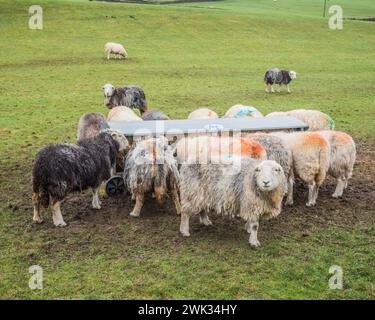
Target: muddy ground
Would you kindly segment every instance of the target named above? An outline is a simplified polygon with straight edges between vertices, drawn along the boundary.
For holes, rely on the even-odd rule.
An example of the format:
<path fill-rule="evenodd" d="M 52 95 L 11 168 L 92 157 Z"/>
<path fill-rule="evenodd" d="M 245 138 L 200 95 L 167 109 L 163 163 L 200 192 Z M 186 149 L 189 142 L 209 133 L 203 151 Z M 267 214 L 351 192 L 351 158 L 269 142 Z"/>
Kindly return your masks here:
<path fill-rule="evenodd" d="M 332 225 L 347 228 L 358 226 L 368 227 L 375 224 L 375 144 L 358 143 L 357 161 L 353 177 L 342 199 L 333 199 L 331 196 L 335 188 L 334 180 L 329 177 L 320 191 L 317 205 L 312 208 L 305 207 L 307 196 L 307 188 L 298 181 L 295 186 L 295 204 L 291 207 L 285 207 L 278 218 L 260 223 L 259 240 L 263 242 L 274 238 L 293 237 L 305 237 Z M 129 214 L 134 204 L 129 197 L 110 198 L 102 196 L 102 210 L 91 209 L 91 193 L 87 191 L 83 194 L 72 194 L 67 198 L 62 207 L 63 215 L 70 231 L 80 233 L 87 230 L 91 233 L 99 232 L 109 239 L 127 241 L 136 241 L 138 235 L 145 234 L 153 237 L 154 241 L 164 241 L 165 245 L 182 244 L 184 240 L 179 234 L 179 218 L 176 214 L 173 203 L 170 199 L 166 199 L 165 204 L 159 204 L 149 196 L 145 202 L 140 218 L 131 218 Z M 210 216 L 214 226 L 209 227 L 201 226 L 196 217 L 191 220 L 191 241 L 196 241 L 203 237 L 208 237 L 213 240 L 222 239 L 224 233 L 227 240 L 240 238 L 247 239 L 246 233 L 243 229 L 244 222 L 237 220 L 232 220 L 212 214 Z M 26 228 L 29 234 L 42 229 L 45 233 L 53 232 L 52 218 L 50 213 L 43 209 L 45 222 L 39 226 L 31 222 L 32 212 L 30 194 L 23 192 L 16 205 L 7 199 L 7 207 L 17 215 L 12 226 L 20 232 Z M 132 234 L 128 234 L 124 240 L 124 233 L 116 233 L 117 226 L 131 224 Z"/>

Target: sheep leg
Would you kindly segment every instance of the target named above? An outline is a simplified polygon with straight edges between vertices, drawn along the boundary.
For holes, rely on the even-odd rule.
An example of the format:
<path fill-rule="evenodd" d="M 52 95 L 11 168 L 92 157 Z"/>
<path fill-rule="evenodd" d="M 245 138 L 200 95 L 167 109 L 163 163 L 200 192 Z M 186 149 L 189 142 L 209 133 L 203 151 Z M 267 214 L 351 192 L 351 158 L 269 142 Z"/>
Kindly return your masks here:
<path fill-rule="evenodd" d="M 181 215 L 181 208 L 180 201 L 178 193 L 179 192 L 175 189 L 173 189 L 171 193 L 171 195 L 175 205 L 177 215 Z"/>
<path fill-rule="evenodd" d="M 282 85 L 280 83 L 278 90 L 279 94 L 281 91 Z"/>
<path fill-rule="evenodd" d="M 316 184 L 314 190 L 313 199 L 313 203 L 315 206 L 318 197 L 319 189 L 320 186 Z"/>
<path fill-rule="evenodd" d="M 66 226 L 66 224 L 63 219 L 60 206 L 61 202 L 60 201 L 56 201 L 56 202 L 52 204 L 52 212 L 53 222 L 56 227 L 62 227 Z"/>
<path fill-rule="evenodd" d="M 291 93 L 290 89 L 289 84 L 286 85 L 287 89 L 287 92 L 290 93 Z"/>
<path fill-rule="evenodd" d="M 206 212 L 202 212 L 201 214 L 200 212 L 200 218 L 199 216 L 200 222 L 200 223 L 206 226 L 208 226 L 212 225 L 212 223 L 208 216 Z"/>
<path fill-rule="evenodd" d="M 266 83 L 265 86 L 265 92 L 269 93 L 269 84 Z"/>
<path fill-rule="evenodd" d="M 315 190 L 315 182 L 312 182 L 314 183 L 308 185 L 308 202 L 306 204 L 307 207 L 314 206 L 315 204 L 314 200 Z"/>
<path fill-rule="evenodd" d="M 140 216 L 140 212 L 143 206 L 144 200 L 144 194 L 139 193 L 135 195 L 136 202 L 135 206 L 133 210 L 130 214 L 130 216 L 134 217 L 138 217 Z"/>
<path fill-rule="evenodd" d="M 92 207 L 95 209 L 101 209 L 101 201 L 99 199 L 99 187 L 95 188 L 92 189 L 93 196 L 92 203 Z"/>
<path fill-rule="evenodd" d="M 38 193 L 33 193 L 32 196 L 33 210 L 34 208 L 33 217 L 33 221 L 35 221 L 39 223 L 43 222 L 43 219 L 40 213 L 40 206 L 39 197 Z"/>
<path fill-rule="evenodd" d="M 345 179 L 339 178 L 337 179 L 337 183 L 335 191 L 332 196 L 333 198 L 337 198 L 342 197 L 344 189 L 347 183 Z"/>
<path fill-rule="evenodd" d="M 274 85 L 270 85 L 271 89 L 271 92 L 274 93 L 275 92 L 273 86 Z"/>
<path fill-rule="evenodd" d="M 185 212 L 181 212 L 181 217 L 180 230 L 181 234 L 185 237 L 189 237 L 190 236 L 189 229 L 189 225 L 190 215 Z"/>
<path fill-rule="evenodd" d="M 288 182 L 287 200 L 286 203 L 288 205 L 293 205 L 294 202 L 293 195 L 294 182 L 292 177 L 289 177 Z"/>
<path fill-rule="evenodd" d="M 250 245 L 256 248 L 256 247 L 260 247 L 260 242 L 258 241 L 257 234 L 259 226 L 259 222 L 257 221 L 250 221 L 250 219 L 247 223 L 247 229 L 250 234 L 249 241 Z"/>

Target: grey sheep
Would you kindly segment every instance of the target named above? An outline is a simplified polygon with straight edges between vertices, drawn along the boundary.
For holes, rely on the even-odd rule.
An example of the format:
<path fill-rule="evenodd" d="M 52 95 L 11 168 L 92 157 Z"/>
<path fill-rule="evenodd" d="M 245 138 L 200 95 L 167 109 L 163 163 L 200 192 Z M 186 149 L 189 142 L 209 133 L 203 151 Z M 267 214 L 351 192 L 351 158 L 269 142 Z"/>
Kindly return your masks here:
<path fill-rule="evenodd" d="M 107 125 L 106 118 L 101 113 L 93 112 L 89 113 L 87 113 L 82 116 L 81 117 L 78 124 L 77 135 L 77 140 L 81 140 L 85 139 L 92 138 L 98 135 L 103 128 L 108 128 L 108 123 Z"/>

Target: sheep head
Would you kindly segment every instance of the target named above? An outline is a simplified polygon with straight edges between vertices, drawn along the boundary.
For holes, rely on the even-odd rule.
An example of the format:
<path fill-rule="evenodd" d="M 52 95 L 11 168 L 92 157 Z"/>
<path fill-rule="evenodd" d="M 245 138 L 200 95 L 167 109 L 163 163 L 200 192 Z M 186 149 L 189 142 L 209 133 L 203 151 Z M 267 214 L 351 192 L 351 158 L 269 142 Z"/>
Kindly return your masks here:
<path fill-rule="evenodd" d="M 257 187 L 263 192 L 270 192 L 282 186 L 284 187 L 286 183 L 285 175 L 281 166 L 276 162 L 272 160 L 265 160 L 255 167 L 254 172 L 254 181 Z"/>
<path fill-rule="evenodd" d="M 107 107 L 111 107 L 111 105 L 110 100 L 113 94 L 114 94 L 115 88 L 113 85 L 109 84 L 105 84 L 102 89 L 103 89 L 104 95 L 104 103 Z"/>
<path fill-rule="evenodd" d="M 290 78 L 293 80 L 297 78 L 297 73 L 294 71 L 290 71 L 289 74 Z"/>

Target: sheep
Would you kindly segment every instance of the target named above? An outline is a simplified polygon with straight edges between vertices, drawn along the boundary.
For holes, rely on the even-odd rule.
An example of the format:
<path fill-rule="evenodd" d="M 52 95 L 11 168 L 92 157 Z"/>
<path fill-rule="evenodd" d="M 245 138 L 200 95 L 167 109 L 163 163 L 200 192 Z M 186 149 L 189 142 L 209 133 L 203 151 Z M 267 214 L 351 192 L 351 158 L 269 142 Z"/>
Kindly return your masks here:
<path fill-rule="evenodd" d="M 99 187 L 102 182 L 110 178 L 111 167 L 113 167 L 117 153 L 122 151 L 128 148 L 128 141 L 120 132 L 112 130 L 107 130 L 102 132 L 96 137 L 78 141 L 77 144 L 61 144 L 49 145 L 41 149 L 38 153 L 35 160 L 32 173 L 33 179 L 33 187 L 32 202 L 34 211 L 33 220 L 40 223 L 43 221 L 40 211 L 40 205 L 46 207 L 51 206 L 52 212 L 53 222 L 55 226 L 66 226 L 61 213 L 60 205 L 69 193 L 76 191 L 80 192 L 91 187 L 93 193 L 92 206 L 96 209 L 100 209 L 100 202 L 98 194 Z"/>
<path fill-rule="evenodd" d="M 335 131 L 330 131 L 327 130 L 318 132 L 325 137 L 328 141 L 331 148 L 330 163 L 328 171 L 328 174 L 335 178 L 337 183 L 336 188 L 332 196 L 335 198 L 342 197 L 344 189 L 348 186 L 348 180 L 351 178 L 356 157 L 356 146 L 354 141 L 351 136 L 343 132 Z"/>
<path fill-rule="evenodd" d="M 162 112 L 158 110 L 151 110 L 144 112 L 141 116 L 142 120 L 170 120 L 170 119 L 167 115 Z"/>
<path fill-rule="evenodd" d="M 100 113 L 93 112 L 91 113 L 87 113 L 82 116 L 81 117 L 78 124 L 77 135 L 77 140 L 92 138 L 96 136 L 100 133 L 100 130 L 109 126 L 106 122 L 106 118 Z"/>
<path fill-rule="evenodd" d="M 128 153 L 125 160 L 124 179 L 133 199 L 135 198 L 136 202 L 135 206 L 130 214 L 133 217 L 139 217 L 144 201 L 144 197 L 146 193 L 153 192 L 158 202 L 162 202 L 165 195 L 170 192 L 176 208 L 177 214 L 180 214 L 180 203 L 178 191 L 179 187 L 179 175 L 177 167 L 177 163 L 173 156 L 172 148 L 168 144 L 168 140 L 162 136 L 157 138 L 151 138 L 138 142 Z"/>
<path fill-rule="evenodd" d="M 241 104 L 237 104 L 228 109 L 224 116 L 224 118 L 246 118 L 263 117 L 262 113 L 261 113 L 255 108 L 250 106 L 246 106 Z"/>
<path fill-rule="evenodd" d="M 292 151 L 294 174 L 300 178 L 304 182 L 308 185 L 309 192 L 308 193 L 308 200 L 306 204 L 307 208 L 316 204 L 319 189 L 325 180 L 330 161 L 330 145 L 326 138 L 318 132 L 294 132 L 290 133 L 280 132 L 273 132 L 272 134 L 282 139 Z"/>
<path fill-rule="evenodd" d="M 217 119 L 219 118 L 217 114 L 217 113 L 210 109 L 206 108 L 200 108 L 193 111 L 189 114 L 188 119 Z"/>
<path fill-rule="evenodd" d="M 242 157 L 249 157 L 255 159 L 263 160 L 267 159 L 267 155 L 266 151 L 261 144 L 256 141 L 235 136 L 230 137 L 228 136 L 219 137 L 209 136 L 200 136 L 196 137 L 189 137 L 180 139 L 176 145 L 176 150 L 178 163 L 181 164 L 189 161 L 192 159 L 201 163 L 206 163 L 210 162 L 212 158 L 216 160 L 220 157 L 220 159 L 227 160 L 231 158 Z"/>
<path fill-rule="evenodd" d="M 335 124 L 334 120 L 328 115 L 324 113 L 317 110 L 297 109 L 283 112 L 273 112 L 265 116 L 268 117 L 285 116 L 289 116 L 294 117 L 306 123 L 309 127 L 308 131 L 332 130 L 334 130 Z"/>
<path fill-rule="evenodd" d="M 294 183 L 293 160 L 292 152 L 290 149 L 282 139 L 278 137 L 263 133 L 255 133 L 253 134 L 249 134 L 244 136 L 244 138 L 248 138 L 258 142 L 263 146 L 267 154 L 267 159 L 275 161 L 280 164 L 283 169 L 284 173 L 286 177 L 288 187 L 287 190 L 287 194 L 286 205 L 293 205 L 293 187 Z"/>
<path fill-rule="evenodd" d="M 239 216 L 247 222 L 247 226 L 250 233 L 249 244 L 254 247 L 260 246 L 257 236 L 260 217 L 272 218 L 278 216 L 281 211 L 281 203 L 286 190 L 286 179 L 282 167 L 273 160 L 260 161 L 242 157 L 240 169 L 235 174 L 222 174 L 231 170 L 231 165 L 224 163 L 213 165 L 208 165 L 193 163 L 182 164 L 180 171 L 180 182 L 181 216 L 180 231 L 183 236 L 189 237 L 189 220 L 191 216 L 200 214 L 200 223 L 207 225 L 212 224 L 207 214 L 211 210 L 218 214 L 227 215 L 232 218 Z"/>
<path fill-rule="evenodd" d="M 140 110 L 141 114 L 147 110 L 147 102 L 145 94 L 143 90 L 138 86 L 133 85 L 129 86 L 115 88 L 112 84 L 106 84 L 103 86 L 104 98 L 104 104 L 110 109 L 117 106 L 126 106 L 130 108 L 137 108 Z"/>
<path fill-rule="evenodd" d="M 111 42 L 107 42 L 104 47 L 105 55 L 108 61 L 110 59 L 110 55 L 111 53 L 115 54 L 116 59 L 118 56 L 121 60 L 121 57 L 124 57 L 125 59 L 129 56 L 128 55 L 125 49 L 121 44 Z"/>
<path fill-rule="evenodd" d="M 107 121 L 117 122 L 120 121 L 142 121 L 142 118 L 141 118 L 131 109 L 127 107 L 123 106 L 119 106 L 110 110 L 107 116 Z"/>
<path fill-rule="evenodd" d="M 275 83 L 279 84 L 279 87 L 278 92 L 281 92 L 281 88 L 284 84 L 287 88 L 288 93 L 290 93 L 289 83 L 293 80 L 297 78 L 297 73 L 294 71 L 281 70 L 277 68 L 273 68 L 266 71 L 264 78 L 265 86 L 266 86 L 265 90 L 268 94 L 270 88 L 272 93 L 274 92 L 273 85 Z"/>

